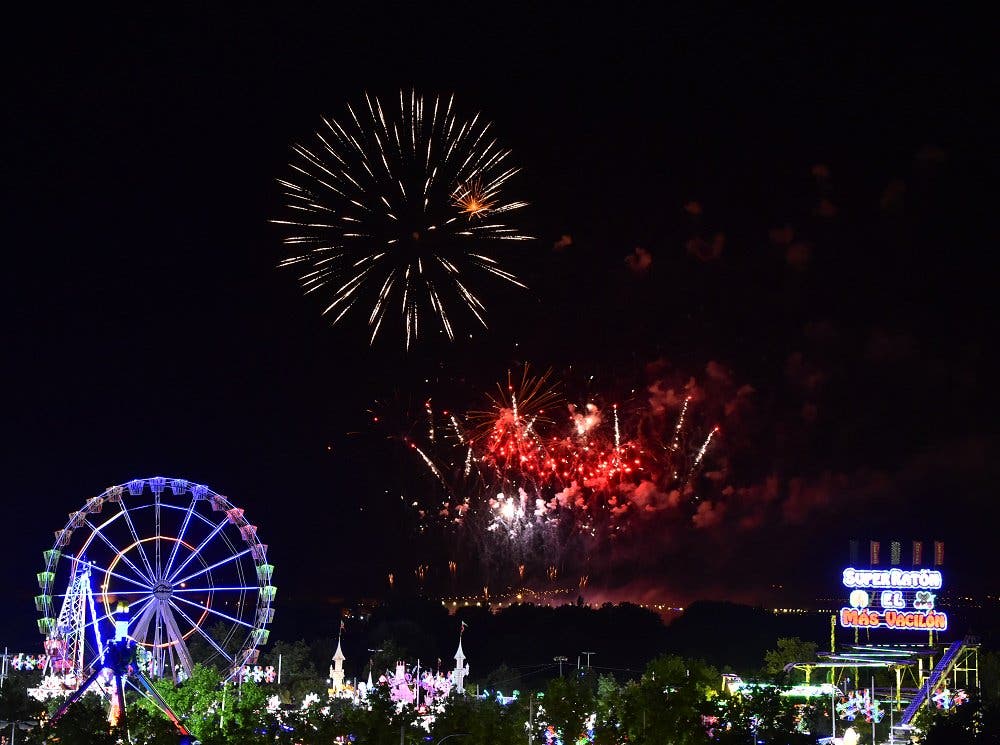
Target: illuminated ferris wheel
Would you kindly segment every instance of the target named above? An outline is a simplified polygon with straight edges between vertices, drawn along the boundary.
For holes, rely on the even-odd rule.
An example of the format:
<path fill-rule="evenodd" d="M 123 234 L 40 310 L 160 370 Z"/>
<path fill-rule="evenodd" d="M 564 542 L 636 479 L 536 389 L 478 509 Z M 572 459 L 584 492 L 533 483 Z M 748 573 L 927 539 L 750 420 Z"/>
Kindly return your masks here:
<path fill-rule="evenodd" d="M 272 583 L 273 567 L 267 560 L 267 550 L 241 508 L 205 486 L 180 479 L 153 476 L 112 487 L 85 502 L 55 534 L 54 546 L 44 552 L 45 568 L 37 576 L 40 593 L 34 598 L 51 670 L 69 689 L 79 685 L 103 654 L 105 640 L 113 635 L 116 612 L 127 606 L 129 635 L 137 642 L 143 666 L 151 676 L 186 678 L 196 663 L 213 664 L 235 674 L 243 665 L 256 663 L 258 645 L 267 643 L 276 589 Z"/>

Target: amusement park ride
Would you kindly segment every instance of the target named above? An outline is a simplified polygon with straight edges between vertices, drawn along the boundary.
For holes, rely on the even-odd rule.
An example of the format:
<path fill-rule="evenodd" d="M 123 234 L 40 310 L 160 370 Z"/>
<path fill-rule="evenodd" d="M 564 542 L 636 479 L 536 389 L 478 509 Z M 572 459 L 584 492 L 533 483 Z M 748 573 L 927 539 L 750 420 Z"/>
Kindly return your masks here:
<path fill-rule="evenodd" d="M 150 699 L 174 724 L 180 736 L 180 744 L 185 745 L 191 742 L 190 733 L 156 690 L 142 670 L 137 659 L 137 643 L 128 635 L 129 615 L 127 607 L 121 602 L 115 616 L 115 638 L 108 639 L 101 658 L 93 672 L 69 697 L 52 716 L 52 722 L 56 721 L 93 686 L 108 696 L 111 702 L 109 723 L 127 732 L 127 711 L 125 695 L 126 685 Z"/>
<path fill-rule="evenodd" d="M 817 673 L 826 677 L 828 687 L 841 697 L 833 707 L 832 726 L 835 733 L 837 717 L 853 723 L 857 718 L 872 726 L 872 742 L 876 733 L 875 725 L 888 717 L 888 744 L 910 742 L 920 709 L 948 709 L 967 700 L 966 690 L 979 689 L 978 640 L 966 635 L 943 645 L 940 634 L 949 630 L 948 613 L 940 608 L 938 596 L 944 585 L 944 543 L 935 541 L 932 562 L 924 562 L 923 542 L 912 542 L 912 560 L 904 563 L 902 545 L 900 541 L 891 541 L 889 562 L 883 560 L 880 541 L 871 541 L 867 566 L 857 566 L 859 553 L 852 540 L 852 565 L 842 571 L 842 585 L 848 596 L 839 613 L 830 617 L 830 652 L 818 654 L 819 659 L 787 664 L 786 670 L 803 670 L 807 684 Z M 841 629 L 853 632 L 853 644 L 837 644 L 838 621 Z M 915 633 L 926 637 L 926 643 L 911 641 Z M 832 743 L 848 742 L 846 737 L 829 739 Z M 881 679 L 881 688 L 876 689 L 876 678 Z"/>
<path fill-rule="evenodd" d="M 267 548 L 241 509 L 206 486 L 175 478 L 152 477 L 114 486 L 85 502 L 55 534 L 54 545 L 44 552 L 45 568 L 37 576 L 40 593 L 34 597 L 46 654 L 43 683 L 28 693 L 40 699 L 70 694 L 53 719 L 57 719 L 88 690 L 103 692 L 111 702 L 110 722 L 126 725 L 125 688 L 130 687 L 149 699 L 175 723 L 184 743 L 188 732 L 151 685 L 150 678 L 187 679 L 196 663 L 220 663 L 233 675 L 257 661 L 259 645 L 267 643 L 276 589 L 272 582 L 274 566 L 267 562 Z"/>

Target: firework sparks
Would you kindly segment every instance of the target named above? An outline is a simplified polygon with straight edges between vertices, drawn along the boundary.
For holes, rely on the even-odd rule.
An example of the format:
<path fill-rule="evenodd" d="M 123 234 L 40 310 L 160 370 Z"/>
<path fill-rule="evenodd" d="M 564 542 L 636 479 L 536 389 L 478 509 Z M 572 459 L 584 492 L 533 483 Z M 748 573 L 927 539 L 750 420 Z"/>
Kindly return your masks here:
<path fill-rule="evenodd" d="M 686 413 L 691 400 L 691 396 L 685 397 L 674 431 L 674 436 L 671 445 L 671 449 L 677 450 L 679 442 L 679 439 L 683 429 Z"/>
<path fill-rule="evenodd" d="M 461 186 L 454 192 L 454 203 L 457 208 L 470 219 L 483 216 L 495 207 L 496 203 L 488 198 L 482 190 L 479 180 L 466 186 Z"/>
<path fill-rule="evenodd" d="M 527 203 L 505 199 L 501 191 L 519 169 L 510 164 L 510 152 L 499 147 L 489 124 L 478 115 L 465 122 L 454 111 L 453 98 L 427 99 L 413 91 L 401 92 L 397 104 L 387 105 L 366 94 L 361 105 L 349 105 L 342 119 L 325 119 L 310 143 L 293 145 L 292 177 L 280 181 L 290 216 L 272 221 L 288 229 L 284 241 L 291 254 L 279 266 L 296 268 L 304 292 L 326 295 L 324 313 L 335 325 L 356 307 L 366 312 L 371 344 L 392 315 L 401 321 L 407 349 L 421 336 L 421 317 L 433 316 L 449 339 L 455 339 L 452 305 L 462 308 L 476 322 L 486 328 L 486 306 L 471 284 L 476 275 L 488 275 L 521 287 L 526 287 L 487 252 L 502 241 L 529 240 L 505 219 Z"/>
<path fill-rule="evenodd" d="M 447 483 L 440 471 L 435 464 L 423 450 L 414 443 L 410 443 L 412 448 L 418 453 L 428 468 L 438 479 L 443 485 L 447 486 Z"/>
<path fill-rule="evenodd" d="M 695 458 L 692 468 L 696 468 L 700 465 L 709 446 L 713 438 L 719 430 L 719 427 L 715 427 L 708 435 L 702 445 L 699 449 Z"/>
<path fill-rule="evenodd" d="M 657 513 L 678 507 L 683 496 L 692 504 L 699 500 L 700 472 L 719 427 L 711 428 L 706 437 L 702 416 L 696 416 L 693 396 L 677 400 L 677 408 L 661 408 L 657 414 L 641 406 L 599 405 L 600 397 L 583 405 L 567 404 L 551 381 L 550 372 L 536 377 L 526 367 L 519 380 L 511 376 L 489 400 L 490 407 L 463 415 L 443 412 L 435 446 L 427 451 L 410 442 L 428 470 L 447 492 L 435 511 L 443 524 L 455 528 L 475 543 L 478 560 L 492 562 L 502 571 L 523 580 L 527 567 L 537 573 L 549 565 L 562 568 L 567 556 L 588 554 L 590 547 L 630 534 Z"/>
<path fill-rule="evenodd" d="M 449 420 L 452 425 L 453 431 L 460 444 L 465 444 L 465 436 L 463 430 L 455 416 L 452 413 L 449 417 Z"/>

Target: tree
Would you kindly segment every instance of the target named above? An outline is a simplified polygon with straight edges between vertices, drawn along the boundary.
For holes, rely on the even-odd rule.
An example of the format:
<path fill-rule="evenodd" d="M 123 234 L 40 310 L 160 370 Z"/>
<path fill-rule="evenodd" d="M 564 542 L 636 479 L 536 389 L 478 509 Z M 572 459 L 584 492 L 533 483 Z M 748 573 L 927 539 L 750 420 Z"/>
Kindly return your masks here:
<path fill-rule="evenodd" d="M 742 745 L 748 742 L 782 743 L 786 745 L 806 745 L 815 742 L 815 737 L 798 732 L 795 722 L 796 712 L 793 704 L 781 696 L 779 689 L 772 687 L 759 687 L 748 693 L 742 692 L 738 694 L 722 696 L 716 703 L 716 713 L 724 724 L 720 724 L 717 739 L 722 744 Z"/>
<path fill-rule="evenodd" d="M 0 691 L 0 719 L 9 722 L 39 721 L 44 712 L 44 707 L 41 703 L 27 695 L 27 676 L 17 675 L 11 675 Z M 23 742 L 22 735 L 18 735 L 18 740 Z M 0 736 L 5 734 L 0 730 Z"/>
<path fill-rule="evenodd" d="M 980 692 L 984 707 L 1000 706 L 1000 652 L 980 648 L 979 655 Z"/>
<path fill-rule="evenodd" d="M 486 676 L 482 683 L 483 689 L 491 691 L 501 691 L 507 693 L 520 689 L 521 683 L 521 677 L 519 671 L 509 668 L 506 664 L 502 664 Z"/>
<path fill-rule="evenodd" d="M 110 727 L 104 700 L 97 695 L 85 695 L 68 709 L 64 715 L 55 722 L 44 728 L 45 742 L 54 743 L 61 745 L 115 745 L 123 734 Z"/>
<path fill-rule="evenodd" d="M 518 702 L 505 707 L 492 698 L 483 699 L 462 695 L 452 695 L 442 713 L 436 717 L 432 732 L 434 739 L 439 740 L 449 735 L 464 734 L 465 738 L 455 738 L 455 742 L 460 745 L 463 741 L 470 744 L 481 743 L 491 743 L 491 745 L 522 745 L 524 741 L 524 723 L 528 714 Z"/>
<path fill-rule="evenodd" d="M 220 716 L 219 712 L 222 696 L 222 676 L 214 669 L 197 663 L 192 670 L 189 678 L 176 685 L 168 679 L 162 679 L 155 682 L 155 687 L 171 709 L 184 719 L 185 726 L 201 740 L 207 742 L 219 739 Z M 150 701 L 142 701 L 150 714 L 162 716 Z"/>
<path fill-rule="evenodd" d="M 565 742 L 575 742 L 577 736 L 584 732 L 587 718 L 594 712 L 595 702 L 594 691 L 596 680 L 592 682 L 587 675 L 574 675 L 564 678 L 556 678 L 551 681 L 544 695 L 543 703 L 545 712 L 545 718 L 549 725 L 554 726 Z"/>
<path fill-rule="evenodd" d="M 367 745 L 399 745 L 401 731 L 404 743 L 423 743 L 426 732 L 416 725 L 416 716 L 412 707 L 406 706 L 398 713 L 395 703 L 390 699 L 388 689 L 384 686 L 376 686 L 368 696 L 369 710 L 362 707 L 354 708 L 347 722 L 351 734 L 355 735 L 355 742 Z"/>
<path fill-rule="evenodd" d="M 621 716 L 623 704 L 623 690 L 613 676 L 607 675 L 601 675 L 598 680 L 596 699 L 596 717 L 594 739 L 595 745 L 618 745 L 622 727 Z"/>
<path fill-rule="evenodd" d="M 377 682 L 378 678 L 387 670 L 393 670 L 397 662 L 406 658 L 407 650 L 398 644 L 394 638 L 384 638 L 378 644 L 378 648 L 373 652 L 368 664 L 364 668 L 362 677 L 366 677 L 370 671 L 373 681 Z"/>
<path fill-rule="evenodd" d="M 786 674 L 785 667 L 792 663 L 815 661 L 818 647 L 816 643 L 804 641 L 796 636 L 791 638 L 779 638 L 777 642 L 777 648 L 766 652 L 764 658 L 764 670 L 765 674 L 776 680 L 783 680 L 804 679 L 804 672 L 796 671 Z"/>
<path fill-rule="evenodd" d="M 129 710 L 128 721 L 128 729 L 134 743 L 140 743 L 144 745 L 177 745 L 178 739 L 178 732 L 174 724 L 164 715 L 158 711 L 154 712 L 142 707 L 133 707 Z"/>
<path fill-rule="evenodd" d="M 268 694 L 264 687 L 251 681 L 243 681 L 242 683 L 226 682 L 222 683 L 223 695 L 218 697 L 220 707 L 219 712 L 220 718 L 219 732 L 225 741 L 239 745 L 262 741 L 259 730 L 265 719 Z"/>
<path fill-rule="evenodd" d="M 689 745 L 709 741 L 704 717 L 714 712 L 711 701 L 719 680 L 718 672 L 703 663 L 687 661 L 675 656 L 663 656 L 650 663 L 640 680 L 629 684 L 624 688 L 620 719 L 622 727 L 630 742 L 648 744 L 669 742 L 678 745 Z"/>
<path fill-rule="evenodd" d="M 208 642 L 206 638 L 200 634 L 194 634 L 186 642 L 192 659 L 203 660 L 202 665 L 213 668 L 224 675 L 229 673 L 230 663 L 226 657 L 218 653 L 217 648 Z M 237 659 L 243 643 L 241 636 L 232 632 L 232 624 L 220 620 L 207 628 L 207 634 L 215 640 L 228 655 L 232 659 Z"/>
<path fill-rule="evenodd" d="M 947 710 L 939 710 L 935 708 L 922 710 L 917 719 L 917 729 L 922 732 L 921 745 L 995 745 L 1000 742 L 1000 707 L 995 703 L 985 703 L 979 696 L 972 696 L 963 704 Z"/>
<path fill-rule="evenodd" d="M 262 740 L 258 730 L 263 721 L 263 713 L 266 703 L 266 695 L 261 687 L 251 682 L 243 682 L 239 687 L 223 678 L 215 669 L 196 664 L 187 680 L 175 685 L 172 681 L 165 679 L 154 682 L 155 687 L 171 709 L 181 717 L 186 727 L 206 745 L 218 743 L 251 743 Z M 140 699 L 140 705 L 150 716 L 149 722 L 160 722 L 166 718 L 149 700 Z M 153 725 L 152 732 L 156 732 L 158 725 Z"/>
<path fill-rule="evenodd" d="M 276 671 L 281 668 L 281 683 L 275 687 L 283 703 L 299 705 L 308 693 L 325 693 L 327 686 L 325 675 L 317 669 L 310 646 L 303 639 L 295 642 L 276 642 L 265 655 L 268 665 L 272 665 Z"/>
<path fill-rule="evenodd" d="M 339 738 L 349 738 L 353 731 L 352 726 L 358 718 L 356 714 L 357 710 L 353 703 L 342 699 L 334 699 L 322 705 L 315 703 L 307 708 L 304 718 L 308 727 L 314 732 L 314 740 L 318 743 L 333 743 Z"/>

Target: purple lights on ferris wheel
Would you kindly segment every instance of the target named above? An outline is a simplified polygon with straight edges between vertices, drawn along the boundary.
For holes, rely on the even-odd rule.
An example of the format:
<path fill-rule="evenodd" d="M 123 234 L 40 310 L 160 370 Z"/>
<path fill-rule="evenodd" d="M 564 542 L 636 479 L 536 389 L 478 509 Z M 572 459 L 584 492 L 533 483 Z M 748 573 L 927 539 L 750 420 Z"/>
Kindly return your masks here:
<path fill-rule="evenodd" d="M 267 546 L 258 539 L 258 526 L 247 521 L 244 510 L 202 484 L 158 476 L 119 484 L 86 501 L 82 508 L 71 513 L 63 528 L 55 532 L 55 544 L 44 552 L 45 567 L 37 576 L 40 592 L 35 598 L 39 629 L 45 636 L 53 673 L 60 675 L 66 688 L 77 686 L 100 656 L 100 639 L 110 631 L 117 605 L 124 604 L 130 612 L 129 634 L 149 658 L 149 674 L 177 679 L 189 676 L 194 664 L 221 658 L 233 673 L 256 659 L 256 647 L 267 641 L 277 587 L 272 584 L 274 565 L 267 562 Z"/>

